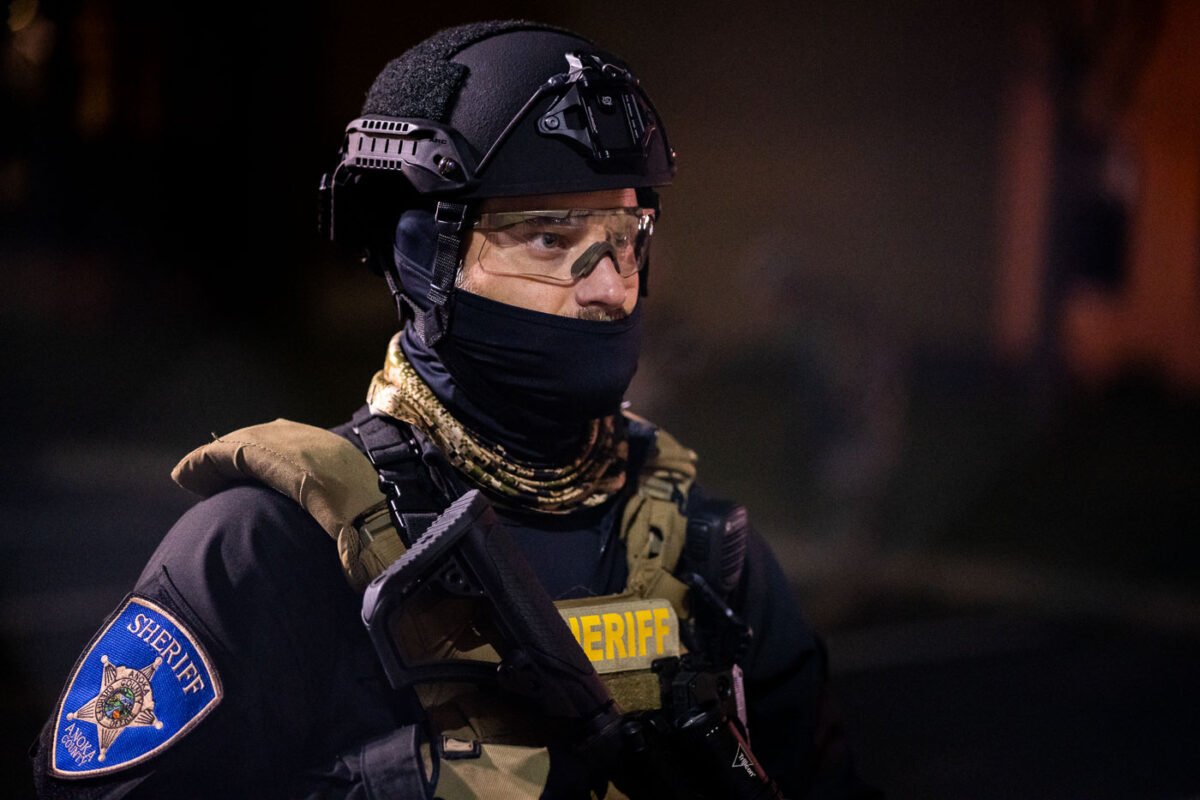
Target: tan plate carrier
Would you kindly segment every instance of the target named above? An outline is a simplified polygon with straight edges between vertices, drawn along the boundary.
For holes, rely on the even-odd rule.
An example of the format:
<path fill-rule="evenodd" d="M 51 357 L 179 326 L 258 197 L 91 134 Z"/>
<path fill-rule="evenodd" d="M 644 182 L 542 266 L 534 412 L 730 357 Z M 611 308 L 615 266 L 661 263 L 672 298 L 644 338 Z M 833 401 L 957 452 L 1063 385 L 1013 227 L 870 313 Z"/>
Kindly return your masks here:
<path fill-rule="evenodd" d="M 374 467 L 352 443 L 328 430 L 282 419 L 232 432 L 190 452 L 171 473 L 178 484 L 204 498 L 247 480 L 263 484 L 300 503 L 336 542 L 346 579 L 358 592 L 406 551 L 393 525 Z M 536 724 L 516 702 L 460 684 L 422 684 L 416 690 L 433 728 L 443 734 L 448 753 L 457 744 L 481 743 L 478 758 L 443 759 L 436 795 L 444 800 L 484 797 L 539 797 L 549 769 L 549 758 L 538 737 Z M 581 604 L 625 609 L 634 600 L 668 600 L 677 620 L 687 619 L 687 586 L 672 575 L 686 540 L 687 520 L 681 508 L 695 475 L 696 454 L 659 429 L 633 492 L 623 511 L 620 534 L 626 546 L 629 579 L 622 593 L 555 603 L 565 617 Z M 617 704 L 627 712 L 659 706 L 658 678 L 646 668 L 602 674 Z M 469 657 L 499 662 L 499 655 L 490 647 L 470 649 Z M 621 797 L 611 786 L 607 797 Z"/>

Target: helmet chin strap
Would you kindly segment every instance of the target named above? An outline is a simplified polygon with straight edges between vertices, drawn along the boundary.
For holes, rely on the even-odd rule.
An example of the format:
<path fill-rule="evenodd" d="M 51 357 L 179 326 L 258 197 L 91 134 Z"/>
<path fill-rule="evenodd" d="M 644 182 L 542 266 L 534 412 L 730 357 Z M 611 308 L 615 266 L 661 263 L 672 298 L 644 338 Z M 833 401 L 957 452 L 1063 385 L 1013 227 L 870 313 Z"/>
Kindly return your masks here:
<path fill-rule="evenodd" d="M 459 264 L 463 230 L 466 225 L 468 204 L 438 201 L 435 213 L 437 244 L 433 273 L 428 293 L 429 309 L 423 312 L 417 312 L 414 322 L 418 334 L 427 347 L 433 348 L 445 334 L 449 323 L 449 299 L 452 294 Z"/>

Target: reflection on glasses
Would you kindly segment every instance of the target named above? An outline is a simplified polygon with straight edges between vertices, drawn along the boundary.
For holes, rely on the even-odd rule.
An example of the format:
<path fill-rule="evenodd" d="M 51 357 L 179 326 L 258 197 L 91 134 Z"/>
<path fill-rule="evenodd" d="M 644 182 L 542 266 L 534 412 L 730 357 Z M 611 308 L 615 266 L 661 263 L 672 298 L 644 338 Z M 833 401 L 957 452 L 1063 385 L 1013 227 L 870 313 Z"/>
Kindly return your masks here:
<path fill-rule="evenodd" d="M 607 243 L 598 250 L 611 257 L 619 276 L 626 278 L 633 277 L 645 263 L 654 226 L 655 213 L 652 209 L 630 207 L 610 209 L 578 209 L 483 213 L 473 227 L 486 237 L 478 255 L 478 265 L 491 274 L 525 277 L 565 284 L 574 282 L 589 273 L 595 265 L 596 244 Z"/>

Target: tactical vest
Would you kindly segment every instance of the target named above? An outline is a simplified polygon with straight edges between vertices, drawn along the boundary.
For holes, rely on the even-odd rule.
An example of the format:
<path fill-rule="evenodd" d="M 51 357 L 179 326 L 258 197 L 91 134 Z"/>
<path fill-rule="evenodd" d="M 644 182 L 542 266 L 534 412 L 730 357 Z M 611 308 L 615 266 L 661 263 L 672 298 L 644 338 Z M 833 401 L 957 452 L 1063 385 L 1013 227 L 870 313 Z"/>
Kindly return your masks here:
<path fill-rule="evenodd" d="M 680 653 L 679 623 L 689 617 L 688 586 L 672 574 L 687 545 L 696 560 L 711 563 L 722 573 L 713 584 L 735 584 L 744 554 L 745 520 L 740 506 L 693 518 L 691 540 L 685 502 L 695 474 L 696 454 L 658 429 L 621 515 L 620 534 L 626 548 L 628 580 L 622 593 L 554 603 L 590 658 L 612 656 L 613 669 L 597 668 L 615 700 L 625 712 L 659 707 L 659 680 L 648 668 L 653 657 Z M 175 468 L 171 476 L 183 487 L 206 498 L 235 484 L 251 481 L 271 487 L 302 505 L 335 541 L 342 568 L 351 585 L 359 591 L 406 552 L 393 520 L 398 511 L 381 489 L 381 469 L 350 441 L 328 430 L 280 419 L 232 432 L 192 451 Z M 488 796 L 539 797 L 549 770 L 549 757 L 538 737 L 537 724 L 508 699 L 461 684 L 421 684 L 414 688 L 433 729 L 443 735 L 437 797 L 447 800 Z M 491 646 L 469 651 L 471 659 L 500 662 Z M 434 515 L 416 515 L 401 521 L 410 529 Z M 622 796 L 611 786 L 608 797 Z"/>

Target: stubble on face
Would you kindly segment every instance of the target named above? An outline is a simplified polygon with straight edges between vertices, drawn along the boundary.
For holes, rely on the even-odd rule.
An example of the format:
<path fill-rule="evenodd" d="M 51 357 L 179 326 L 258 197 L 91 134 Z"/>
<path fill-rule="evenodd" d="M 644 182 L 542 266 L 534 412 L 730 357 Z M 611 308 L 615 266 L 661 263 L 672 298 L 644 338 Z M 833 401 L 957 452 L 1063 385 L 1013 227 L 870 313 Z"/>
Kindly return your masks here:
<path fill-rule="evenodd" d="M 626 318 L 629 314 L 623 309 L 616 309 L 608 310 L 598 307 L 588 307 L 579 310 L 576 314 L 577 318 L 582 320 L 603 321 L 616 321 Z"/>

